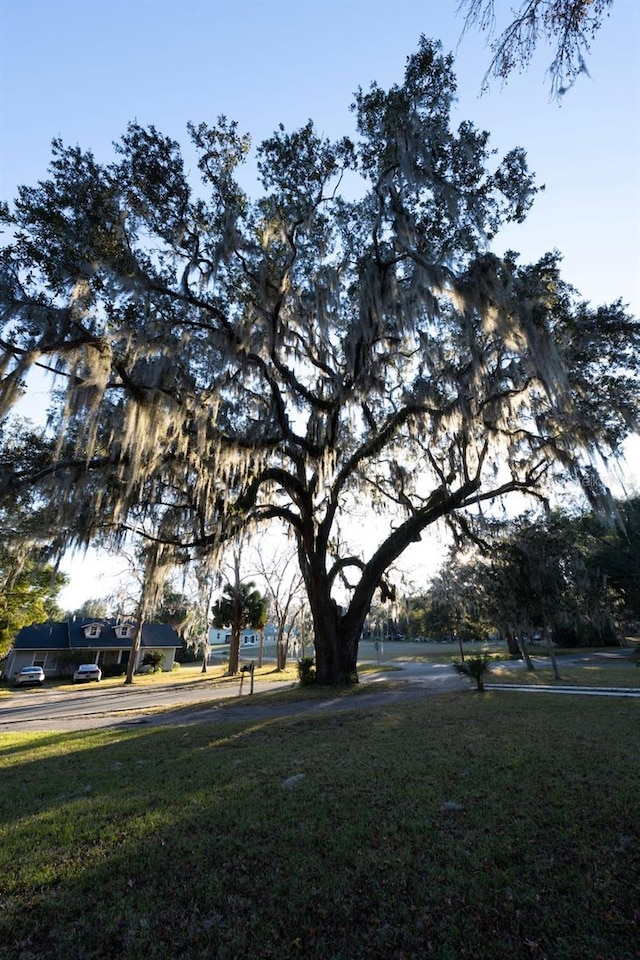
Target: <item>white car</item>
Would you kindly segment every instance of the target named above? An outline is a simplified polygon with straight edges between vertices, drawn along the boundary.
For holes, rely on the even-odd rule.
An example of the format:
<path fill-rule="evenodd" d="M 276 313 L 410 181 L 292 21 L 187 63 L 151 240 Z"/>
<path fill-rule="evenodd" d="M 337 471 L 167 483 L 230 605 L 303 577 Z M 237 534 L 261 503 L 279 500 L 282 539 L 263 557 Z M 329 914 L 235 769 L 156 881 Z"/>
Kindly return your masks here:
<path fill-rule="evenodd" d="M 73 683 L 87 681 L 85 682 L 95 681 L 97 682 L 101 680 L 101 671 L 97 664 L 83 664 L 78 667 L 73 676 Z"/>
<path fill-rule="evenodd" d="M 16 675 L 14 679 L 15 686 L 19 686 L 31 684 L 36 684 L 40 685 L 44 684 L 45 676 L 43 668 L 36 666 L 24 666 Z"/>

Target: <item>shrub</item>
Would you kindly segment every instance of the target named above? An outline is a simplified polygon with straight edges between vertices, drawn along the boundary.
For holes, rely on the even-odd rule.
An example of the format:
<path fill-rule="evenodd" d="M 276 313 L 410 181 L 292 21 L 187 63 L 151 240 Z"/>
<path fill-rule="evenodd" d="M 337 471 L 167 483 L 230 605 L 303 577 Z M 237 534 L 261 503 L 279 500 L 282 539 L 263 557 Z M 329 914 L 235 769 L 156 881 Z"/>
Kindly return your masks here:
<path fill-rule="evenodd" d="M 121 664 L 112 663 L 101 666 L 103 678 L 108 678 L 121 676 L 125 675 L 127 668 L 126 664 L 120 663 Z"/>
<path fill-rule="evenodd" d="M 315 665 L 315 661 L 313 656 L 304 656 L 298 662 L 297 667 L 300 686 L 309 686 L 314 684 L 316 676 Z"/>
<path fill-rule="evenodd" d="M 484 692 L 484 680 L 485 674 L 489 672 L 491 658 L 487 655 L 469 657 L 462 661 L 453 661 L 454 669 L 461 675 L 468 676 L 476 682 L 477 691 Z"/>
<path fill-rule="evenodd" d="M 161 672 L 164 661 L 164 652 L 157 650 L 153 650 L 145 653 L 142 661 L 143 666 L 151 668 L 146 672 Z"/>

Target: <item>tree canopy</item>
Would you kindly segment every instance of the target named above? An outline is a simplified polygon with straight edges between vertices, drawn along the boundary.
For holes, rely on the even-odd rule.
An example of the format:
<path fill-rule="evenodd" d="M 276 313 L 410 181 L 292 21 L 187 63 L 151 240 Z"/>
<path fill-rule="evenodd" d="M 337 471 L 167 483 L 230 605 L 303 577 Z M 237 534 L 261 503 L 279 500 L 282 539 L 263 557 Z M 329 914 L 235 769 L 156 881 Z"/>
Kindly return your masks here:
<path fill-rule="evenodd" d="M 620 522 L 614 526 L 604 526 L 596 517 L 592 517 L 583 525 L 582 538 L 587 543 L 584 552 L 589 569 L 596 575 L 600 576 L 607 592 L 610 607 L 617 621 L 621 624 L 633 625 L 636 632 L 640 623 L 640 495 L 636 495 L 616 504 Z"/>
<path fill-rule="evenodd" d="M 449 609 L 478 612 L 500 634 L 508 640 L 511 651 L 517 653 L 518 645 L 515 639 L 552 634 L 555 642 L 563 646 L 583 646 L 617 644 L 622 636 L 636 632 L 640 613 L 640 524 L 640 497 L 616 501 L 612 517 L 604 518 L 592 512 L 568 511 L 529 512 L 505 521 L 476 525 L 475 543 L 470 542 L 464 551 L 455 550 L 432 586 L 427 599 L 435 605 L 445 593 Z"/>
<path fill-rule="evenodd" d="M 41 623 L 50 620 L 64 619 L 65 615 L 58 604 L 58 596 L 61 590 L 68 581 L 65 575 L 57 571 L 50 565 L 42 564 L 36 555 L 15 557 L 4 547 L 0 547 L 0 658 L 6 654 L 14 642 L 16 635 L 22 627 L 34 623 Z"/>
<path fill-rule="evenodd" d="M 429 525 L 443 518 L 463 529 L 467 512 L 513 492 L 543 495 L 548 484 L 562 476 L 578 481 L 592 499 L 601 492 L 592 465 L 594 450 L 611 451 L 638 422 L 638 324 L 618 303 L 593 310 L 562 280 L 555 252 L 525 266 L 512 251 L 499 258 L 489 248 L 503 224 L 523 221 L 537 190 L 520 147 L 496 159 L 486 134 L 466 120 L 453 130 L 449 116 L 456 89 L 452 58 L 424 37 L 406 65 L 404 82 L 385 91 L 375 84 L 354 94 L 355 136 L 329 142 L 310 123 L 291 133 L 280 127 L 256 149 L 258 182 L 253 200 L 238 184 L 237 169 L 249 152 L 250 140 L 228 119 L 188 127 L 202 183 L 191 184 L 178 144 L 154 128 L 130 124 L 110 162 L 101 163 L 90 152 L 54 141 L 49 180 L 24 188 L 1 216 L 10 234 L 0 261 L 2 400 L 8 410 L 35 364 L 56 371 L 60 392 L 51 414 L 58 441 L 47 468 L 37 470 L 6 457 L 2 476 L 5 496 L 32 483 L 55 509 L 66 542 L 87 543 L 97 534 L 122 539 L 131 530 L 152 540 L 166 562 L 213 555 L 241 530 L 276 519 L 293 532 L 313 620 L 319 682 L 340 683 L 354 677 L 358 640 L 371 600 L 387 569 Z M 340 530 L 356 503 L 381 514 L 370 553 L 345 551 Z M 350 593 L 339 592 L 349 571 Z"/>
<path fill-rule="evenodd" d="M 50 619 L 63 619 L 65 614 L 58 604 L 59 593 L 68 581 L 67 577 L 56 569 L 52 561 L 59 541 L 55 520 L 56 512 L 38 493 L 33 486 L 21 485 L 5 497 L 0 496 L 0 528 L 2 535 L 0 542 L 0 658 L 8 651 L 21 628 L 32 623 L 40 623 Z M 33 476 L 42 468 L 48 469 L 53 449 L 51 442 L 41 437 L 30 422 L 16 418 L 12 422 L 0 425 L 0 475 L 4 472 L 6 464 L 20 463 L 22 470 Z"/>
<path fill-rule="evenodd" d="M 478 579 L 487 609 L 491 610 L 494 623 L 502 634 L 512 638 L 517 636 L 522 643 L 535 636 L 546 641 L 553 637 L 555 641 L 567 645 L 613 642 L 615 634 L 603 587 L 603 578 L 597 571 L 589 570 L 579 539 L 580 519 L 553 512 L 546 517 L 536 518 L 526 514 L 512 521 L 494 541 L 487 565 Z"/>

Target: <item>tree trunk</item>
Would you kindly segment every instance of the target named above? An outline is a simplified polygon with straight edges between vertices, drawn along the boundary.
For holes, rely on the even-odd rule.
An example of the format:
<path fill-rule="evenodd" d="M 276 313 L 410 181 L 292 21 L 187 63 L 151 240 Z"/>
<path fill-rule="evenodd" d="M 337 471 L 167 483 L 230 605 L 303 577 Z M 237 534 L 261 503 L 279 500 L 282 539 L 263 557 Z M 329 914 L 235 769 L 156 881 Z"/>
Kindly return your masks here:
<path fill-rule="evenodd" d="M 354 636 L 353 631 L 345 628 L 345 624 L 336 605 L 332 603 L 333 609 L 318 622 L 314 622 L 314 629 L 316 660 L 316 682 L 321 685 L 344 686 L 358 682 L 357 669 L 357 656 L 359 633 Z"/>
<path fill-rule="evenodd" d="M 125 680 L 125 685 L 129 685 L 133 683 L 133 677 L 135 672 L 137 661 L 141 647 L 142 633 L 145 617 L 145 590 L 143 589 L 136 616 L 136 628 L 132 644 Z"/>
<path fill-rule="evenodd" d="M 279 672 L 284 670 L 286 666 L 287 645 L 287 641 L 284 635 L 284 623 L 278 623 L 278 632 L 276 644 L 277 671 Z"/>
<path fill-rule="evenodd" d="M 474 478 L 452 493 L 444 490 L 435 490 L 428 504 L 399 525 L 380 546 L 362 570 L 362 576 L 354 591 L 348 608 L 343 612 L 331 597 L 332 577 L 326 568 L 327 548 L 332 516 L 331 510 L 316 533 L 314 529 L 310 497 L 307 504 L 308 512 L 298 533 L 298 556 L 313 620 L 316 661 L 316 682 L 323 685 L 342 686 L 358 682 L 357 669 L 357 656 L 360 637 L 375 591 L 379 587 L 386 571 L 411 543 L 419 541 L 424 529 L 463 503 L 468 496 L 480 488 L 480 481 Z"/>
<path fill-rule="evenodd" d="M 328 578 L 325 584 L 325 596 L 322 604 L 316 595 L 311 603 L 314 631 L 316 682 L 321 685 L 344 686 L 358 682 L 357 669 L 357 652 L 364 616 L 360 622 L 352 617 L 345 615 L 330 596 Z"/>
<path fill-rule="evenodd" d="M 228 676 L 236 676 L 239 672 L 240 628 L 239 624 L 235 622 L 232 624 L 228 668 Z"/>
<path fill-rule="evenodd" d="M 234 551 L 234 582 L 233 605 L 228 671 L 228 676 L 236 676 L 239 672 L 239 661 L 240 635 L 242 627 L 242 613 L 240 595 L 240 587 L 241 583 L 240 574 L 240 551 Z"/>
<path fill-rule="evenodd" d="M 370 567 L 366 569 L 348 610 L 344 614 L 331 596 L 331 579 L 324 566 L 325 555 L 321 553 L 315 555 L 310 563 L 305 551 L 300 551 L 301 567 L 305 581 L 313 625 L 315 654 L 316 682 L 321 685 L 334 686 L 344 686 L 358 682 L 357 669 L 357 653 L 362 628 L 375 590 L 379 583 L 380 575 Z"/>
<path fill-rule="evenodd" d="M 528 642 L 524 633 L 520 637 L 520 645 L 524 659 L 526 664 L 527 670 L 534 671 L 535 667 L 531 659 L 530 654 L 528 648 Z"/>
<path fill-rule="evenodd" d="M 515 656 L 521 654 L 521 651 L 517 641 L 514 635 L 509 631 L 506 635 L 506 640 L 508 648 L 510 655 Z"/>
<path fill-rule="evenodd" d="M 202 645 L 203 653 L 202 667 L 201 672 L 203 673 L 207 673 L 207 662 L 210 650 L 209 637 L 208 628 L 205 634 L 205 639 Z"/>
<path fill-rule="evenodd" d="M 544 632 L 547 644 L 547 648 L 551 661 L 555 680 L 558 681 L 562 680 L 559 669 L 558 663 L 553 645 L 551 630 L 545 625 Z"/>

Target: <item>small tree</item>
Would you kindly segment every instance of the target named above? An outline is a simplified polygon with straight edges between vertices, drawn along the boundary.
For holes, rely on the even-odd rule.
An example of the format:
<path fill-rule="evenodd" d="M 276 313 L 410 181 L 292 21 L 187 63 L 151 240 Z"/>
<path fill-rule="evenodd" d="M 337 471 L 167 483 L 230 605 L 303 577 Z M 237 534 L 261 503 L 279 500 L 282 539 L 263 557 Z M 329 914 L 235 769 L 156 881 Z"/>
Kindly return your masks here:
<path fill-rule="evenodd" d="M 210 646 L 210 630 L 213 596 L 217 578 L 212 571 L 209 557 L 197 559 L 195 565 L 195 576 L 197 587 L 197 601 L 192 617 L 189 622 L 189 630 L 195 635 L 200 635 L 200 644 L 202 652 L 202 673 L 206 673 Z"/>
<path fill-rule="evenodd" d="M 177 589 L 175 580 L 167 581 L 164 586 L 162 598 L 155 615 L 159 622 L 171 624 L 182 640 L 184 652 L 189 651 L 194 660 L 202 655 L 202 672 L 206 674 L 209 649 L 209 634 L 210 612 L 215 581 L 206 561 L 198 560 L 183 571 L 180 583 L 182 589 Z"/>
<path fill-rule="evenodd" d="M 304 582 L 298 566 L 295 548 L 291 549 L 283 548 L 278 541 L 268 538 L 254 544 L 256 572 L 265 583 L 270 615 L 276 626 L 276 649 L 277 671 L 285 670 L 290 637 L 296 623 L 301 617 L 304 604 Z"/>
<path fill-rule="evenodd" d="M 468 657 L 461 661 L 453 661 L 454 668 L 458 674 L 466 676 L 474 680 L 476 684 L 476 688 L 478 692 L 485 692 L 484 681 L 485 675 L 490 670 L 489 663 L 491 658 L 486 655 Z"/>
<path fill-rule="evenodd" d="M 315 684 L 316 680 L 315 662 L 313 656 L 304 656 L 297 662 L 297 669 L 300 686 L 311 686 Z"/>
<path fill-rule="evenodd" d="M 597 517 L 589 517 L 586 526 L 587 540 L 584 551 L 588 570 L 602 583 L 615 619 L 619 626 L 636 624 L 640 622 L 640 494 L 616 503 L 618 524 L 605 526 Z"/>
<path fill-rule="evenodd" d="M 162 670 L 165 656 L 161 650 L 152 650 L 150 651 L 146 651 L 143 657 L 143 665 L 149 667 L 150 667 L 150 672 L 157 672 Z"/>
<path fill-rule="evenodd" d="M 134 616 L 135 628 L 125 679 L 125 685 L 132 684 L 141 646 L 143 628 L 147 617 L 153 614 L 159 604 L 163 587 L 167 577 L 168 569 L 173 565 L 174 559 L 172 553 L 162 544 L 155 541 L 143 541 L 143 545 L 138 550 L 137 558 L 139 562 L 142 580 L 137 600 L 136 611 Z"/>

